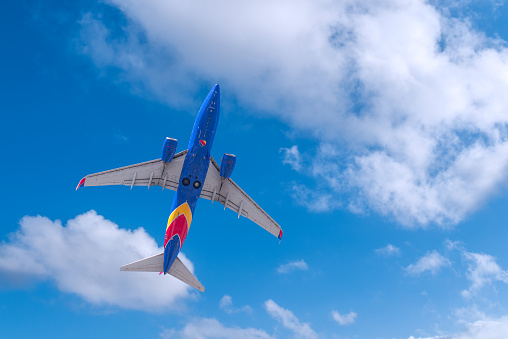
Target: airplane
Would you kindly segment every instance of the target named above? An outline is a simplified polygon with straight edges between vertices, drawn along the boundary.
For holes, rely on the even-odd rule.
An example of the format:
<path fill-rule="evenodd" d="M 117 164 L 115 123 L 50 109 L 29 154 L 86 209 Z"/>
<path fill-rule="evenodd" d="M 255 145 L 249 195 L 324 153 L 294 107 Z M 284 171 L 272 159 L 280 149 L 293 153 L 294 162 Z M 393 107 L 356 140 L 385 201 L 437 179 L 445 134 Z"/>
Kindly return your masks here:
<path fill-rule="evenodd" d="M 199 111 L 193 128 L 187 150 L 175 154 L 178 141 L 167 137 L 163 144 L 161 158 L 137 164 L 88 175 L 80 180 L 76 190 L 80 187 L 116 185 L 132 186 L 159 186 L 176 191 L 166 229 L 164 244 L 164 252 L 123 266 L 120 271 L 133 271 L 158 272 L 171 275 L 202 292 L 206 289 L 185 266 L 178 257 L 190 227 L 197 202 L 199 198 L 216 201 L 237 213 L 251 220 L 281 240 L 283 232 L 280 226 L 230 178 L 236 162 L 236 155 L 224 153 L 220 167 L 210 154 L 218 123 L 220 104 L 220 88 L 217 83 L 208 94 Z"/>

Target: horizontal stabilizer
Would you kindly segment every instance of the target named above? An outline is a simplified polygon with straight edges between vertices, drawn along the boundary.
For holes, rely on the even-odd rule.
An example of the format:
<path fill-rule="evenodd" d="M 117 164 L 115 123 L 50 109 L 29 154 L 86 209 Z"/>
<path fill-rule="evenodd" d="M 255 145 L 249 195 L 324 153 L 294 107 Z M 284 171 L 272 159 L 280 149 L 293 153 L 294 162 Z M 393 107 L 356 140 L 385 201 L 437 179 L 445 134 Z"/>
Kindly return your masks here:
<path fill-rule="evenodd" d="M 178 257 L 177 257 L 170 268 L 168 273 L 180 280 L 197 289 L 204 293 L 205 288 L 203 286 L 181 261 Z"/>
<path fill-rule="evenodd" d="M 164 257 L 163 256 L 164 252 L 156 255 L 143 259 L 137 261 L 123 266 L 120 269 L 120 271 L 130 271 L 151 272 L 162 272 L 163 270 Z"/>
<path fill-rule="evenodd" d="M 164 257 L 164 253 L 161 253 L 126 265 L 125 265 L 120 268 L 121 271 L 129 271 L 152 272 L 163 272 Z M 187 268 L 181 261 L 178 257 L 177 257 L 170 268 L 168 273 L 180 280 L 193 287 L 204 293 L 205 288 L 203 286 Z"/>

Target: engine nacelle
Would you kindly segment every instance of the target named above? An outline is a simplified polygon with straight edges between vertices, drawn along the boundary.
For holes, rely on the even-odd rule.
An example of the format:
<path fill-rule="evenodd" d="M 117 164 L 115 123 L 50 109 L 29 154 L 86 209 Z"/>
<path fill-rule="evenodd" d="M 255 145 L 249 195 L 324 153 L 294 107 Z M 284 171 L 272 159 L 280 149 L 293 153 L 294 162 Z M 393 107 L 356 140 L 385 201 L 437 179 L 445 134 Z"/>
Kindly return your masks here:
<path fill-rule="evenodd" d="M 167 137 L 164 142 L 162 150 L 162 154 L 161 158 L 163 162 L 168 163 L 172 160 L 176 151 L 177 146 L 178 142 L 176 139 L 170 138 Z"/>
<path fill-rule="evenodd" d="M 221 163 L 220 175 L 223 180 L 229 178 L 231 175 L 235 165 L 236 161 L 236 156 L 232 154 L 226 154 L 228 153 L 224 154 L 222 158 Z"/>

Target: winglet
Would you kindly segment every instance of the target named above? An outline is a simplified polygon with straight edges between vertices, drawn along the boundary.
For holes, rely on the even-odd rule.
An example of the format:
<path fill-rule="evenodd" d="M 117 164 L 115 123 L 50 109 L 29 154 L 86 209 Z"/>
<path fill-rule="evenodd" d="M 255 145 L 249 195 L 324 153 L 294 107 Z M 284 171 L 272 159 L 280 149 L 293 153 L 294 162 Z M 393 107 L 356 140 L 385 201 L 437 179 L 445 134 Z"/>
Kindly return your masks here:
<path fill-rule="evenodd" d="M 85 176 L 84 178 L 82 178 L 76 188 L 77 191 L 79 187 L 83 185 L 84 185 L 86 178 Z"/>
<path fill-rule="evenodd" d="M 279 233 L 278 238 L 280 241 L 282 238 L 283 233 L 282 228 Z"/>

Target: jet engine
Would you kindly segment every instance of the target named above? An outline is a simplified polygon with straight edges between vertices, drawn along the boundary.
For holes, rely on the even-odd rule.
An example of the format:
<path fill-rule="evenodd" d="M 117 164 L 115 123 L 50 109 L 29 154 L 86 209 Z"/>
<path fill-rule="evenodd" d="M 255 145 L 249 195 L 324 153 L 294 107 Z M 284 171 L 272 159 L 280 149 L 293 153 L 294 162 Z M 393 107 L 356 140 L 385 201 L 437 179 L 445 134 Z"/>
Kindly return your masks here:
<path fill-rule="evenodd" d="M 220 175 L 223 181 L 231 176 L 233 170 L 236 162 L 236 156 L 232 154 L 227 154 L 227 153 L 223 155 L 221 162 Z"/>
<path fill-rule="evenodd" d="M 162 150 L 162 154 L 161 158 L 164 163 L 166 164 L 170 162 L 173 158 L 176 151 L 177 146 L 178 142 L 176 139 L 170 138 L 167 137 L 164 142 Z"/>

